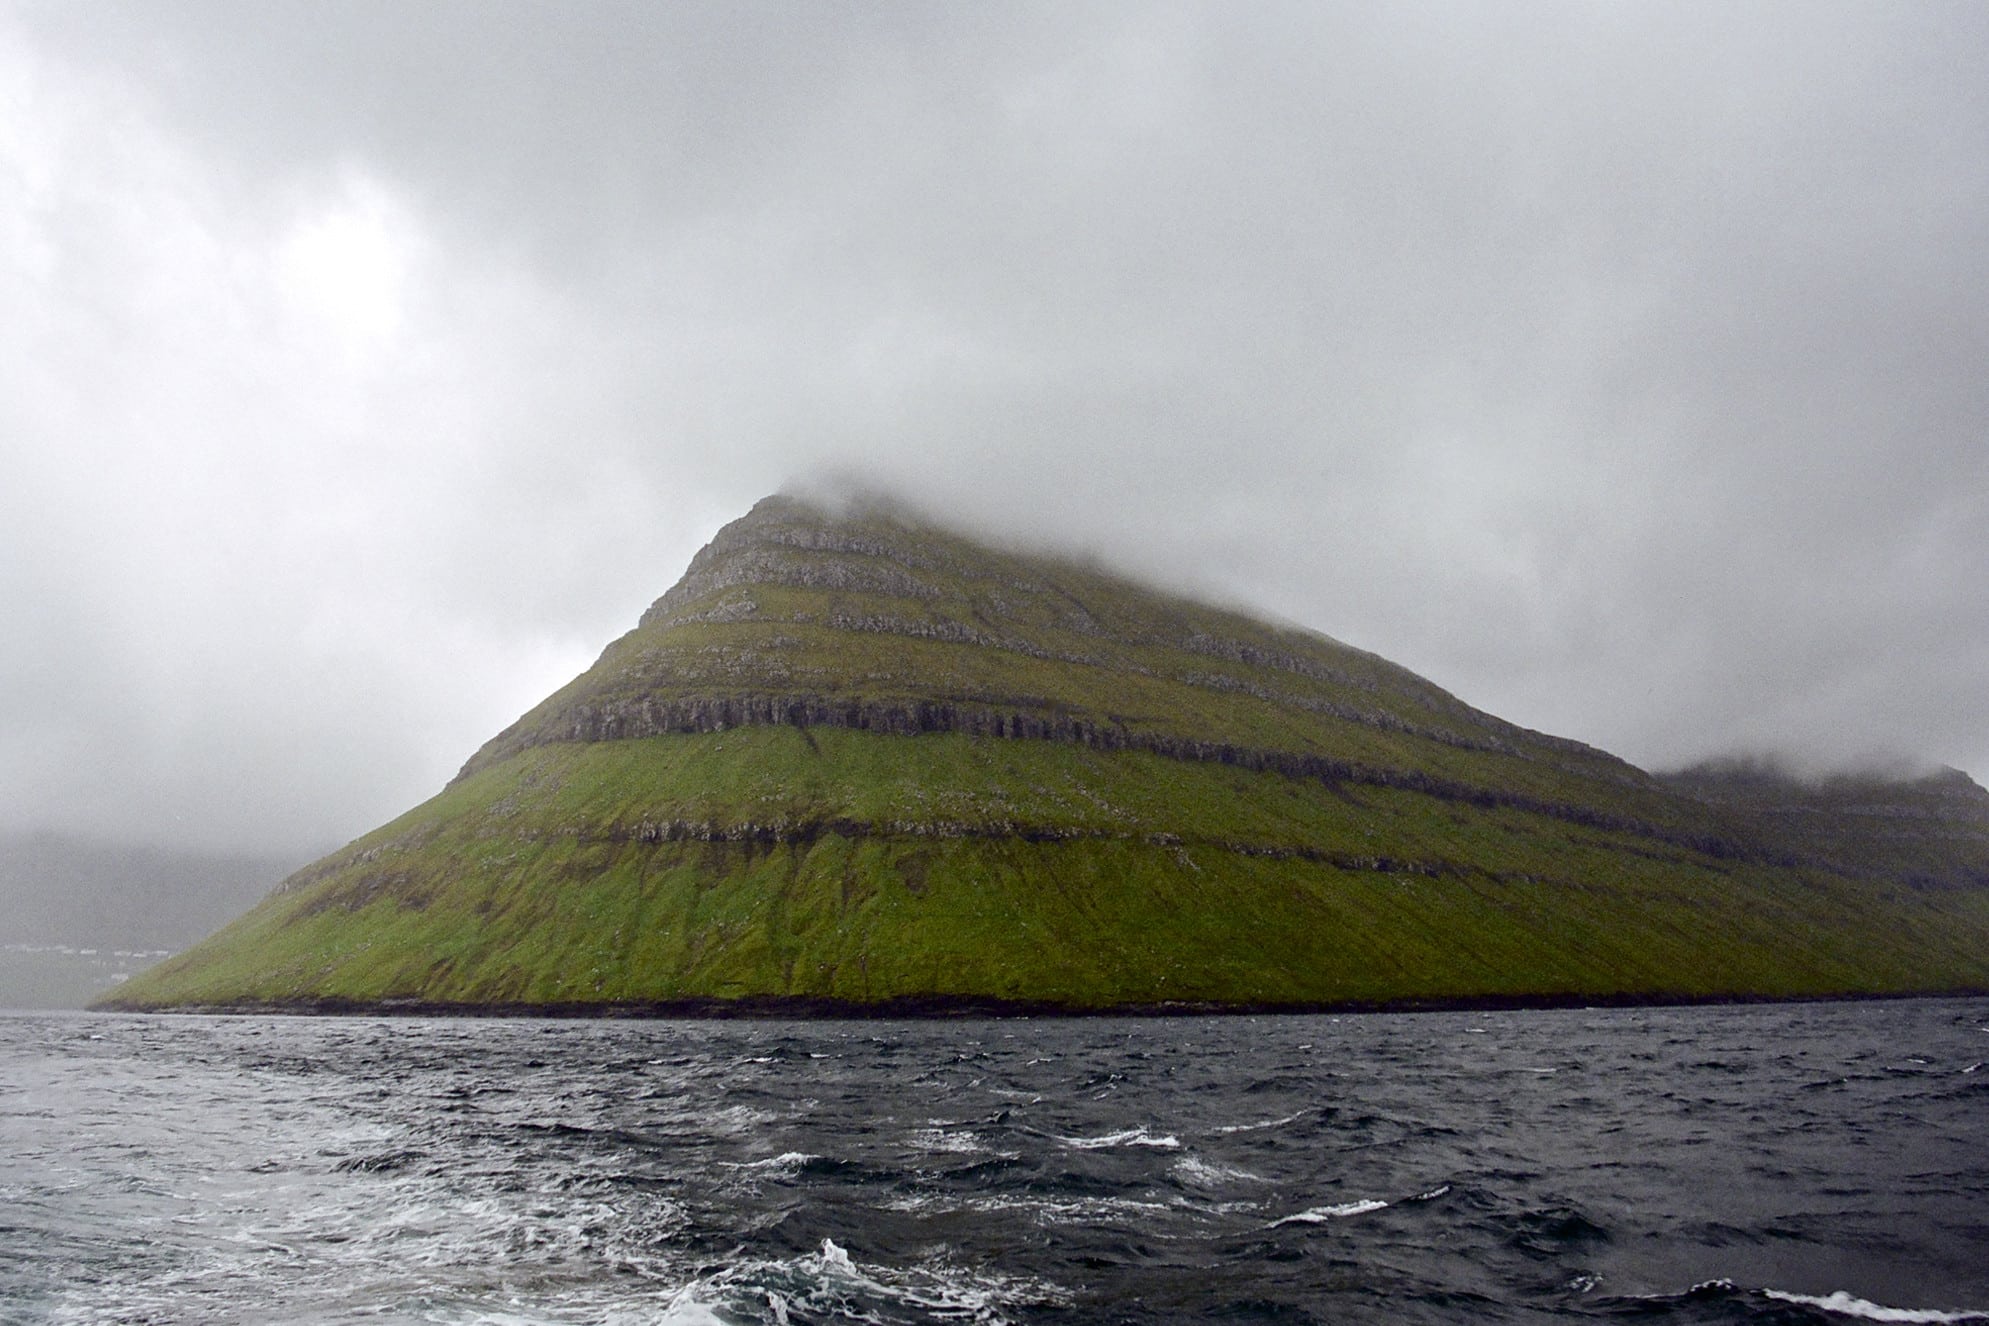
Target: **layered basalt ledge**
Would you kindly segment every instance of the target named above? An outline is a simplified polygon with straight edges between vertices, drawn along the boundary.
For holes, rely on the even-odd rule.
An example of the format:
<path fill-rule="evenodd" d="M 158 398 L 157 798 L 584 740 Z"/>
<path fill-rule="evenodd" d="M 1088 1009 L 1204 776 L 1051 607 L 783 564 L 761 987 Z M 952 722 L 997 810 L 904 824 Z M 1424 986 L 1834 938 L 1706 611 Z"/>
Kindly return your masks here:
<path fill-rule="evenodd" d="M 479 755 L 458 774 L 458 782 L 523 750 L 542 743 L 630 740 L 675 734 L 713 734 L 751 726 L 827 727 L 898 736 L 956 734 L 993 739 L 1067 742 L 1099 751 L 1136 751 L 1178 760 L 1277 773 L 1295 779 L 1401 789 L 1480 807 L 1518 809 L 1592 827 L 1624 830 L 1725 858 L 1750 855 L 1747 842 L 1715 833 L 1678 833 L 1651 822 L 1573 802 L 1561 802 L 1430 775 L 1419 770 L 1370 765 L 1319 755 L 1247 747 L 1131 729 L 1122 722 L 1098 721 L 1046 707 L 1026 710 L 936 702 L 833 702 L 810 696 L 728 696 L 675 702 L 643 701 L 611 706 L 579 706 L 561 713 L 557 721 Z"/>

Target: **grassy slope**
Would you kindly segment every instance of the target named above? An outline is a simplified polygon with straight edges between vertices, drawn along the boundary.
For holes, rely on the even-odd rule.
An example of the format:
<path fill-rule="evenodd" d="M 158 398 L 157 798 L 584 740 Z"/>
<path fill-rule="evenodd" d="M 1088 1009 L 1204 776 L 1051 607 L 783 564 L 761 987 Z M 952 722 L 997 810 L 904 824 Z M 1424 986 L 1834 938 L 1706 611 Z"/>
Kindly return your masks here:
<path fill-rule="evenodd" d="M 1176 1000 L 1307 1002 L 1470 996 L 1808 994 L 1989 987 L 1989 894 L 1877 886 L 1820 872 L 1724 863 L 1642 838 L 1512 810 L 1488 811 L 1393 788 L 1337 789 L 1284 776 L 1043 742 L 758 727 L 725 733 L 534 747 L 482 771 L 323 863 L 219 935 L 120 988 L 119 1006 L 406 998 L 445 1002 L 631 1002 L 772 993 L 873 1001 L 897 995 L 981 995 L 1091 1006 Z"/>

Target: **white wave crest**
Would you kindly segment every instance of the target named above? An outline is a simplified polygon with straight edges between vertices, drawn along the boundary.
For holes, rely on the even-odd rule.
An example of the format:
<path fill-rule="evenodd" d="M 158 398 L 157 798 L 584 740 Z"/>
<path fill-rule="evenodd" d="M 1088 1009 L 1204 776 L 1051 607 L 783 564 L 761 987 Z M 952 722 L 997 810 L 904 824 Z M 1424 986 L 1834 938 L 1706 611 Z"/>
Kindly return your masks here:
<path fill-rule="evenodd" d="M 657 1319 L 659 1326 L 730 1326 L 712 1308 L 697 1298 L 693 1287 L 688 1287 L 676 1294 L 666 1306 L 661 1317 Z"/>
<path fill-rule="evenodd" d="M 987 1149 L 977 1134 L 970 1131 L 949 1131 L 941 1126 L 914 1131 L 908 1139 L 913 1146 L 930 1153 L 965 1155 L 980 1153 Z"/>
<path fill-rule="evenodd" d="M 1218 1134 L 1230 1134 L 1282 1127 L 1305 1117 L 1308 1111 L 1300 1111 L 1277 1118 L 1218 1127 L 1214 1131 Z"/>
<path fill-rule="evenodd" d="M 1177 1149 L 1180 1145 L 1178 1138 L 1172 1135 L 1150 1133 L 1145 1127 L 1137 1127 L 1089 1138 L 1056 1136 L 1056 1140 L 1067 1146 L 1085 1150 L 1127 1146 L 1148 1147 L 1162 1149 Z"/>
<path fill-rule="evenodd" d="M 1193 1154 L 1187 1154 L 1174 1163 L 1174 1171 L 1185 1181 L 1204 1187 L 1212 1187 L 1234 1182 L 1263 1182 L 1262 1177 L 1244 1169 L 1206 1161 Z"/>
<path fill-rule="evenodd" d="M 845 1249 L 825 1236 L 820 1254 L 821 1269 L 826 1273 L 832 1270 L 853 1278 L 860 1278 Z"/>
<path fill-rule="evenodd" d="M 1273 1221 L 1272 1227 L 1294 1224 L 1317 1224 L 1373 1212 L 1387 1207 L 1390 1203 L 1377 1199 L 1364 1199 L 1351 1202 L 1313 1208 Z"/>
<path fill-rule="evenodd" d="M 1173 1207 L 1170 1203 L 1126 1197 L 1082 1197 L 1078 1198 L 1014 1197 L 987 1195 L 956 1197 L 921 1194 L 895 1198 L 883 1204 L 886 1209 L 923 1215 L 973 1213 L 1021 1212 L 1043 1226 L 1074 1224 L 1094 1225 L 1112 1221 L 1135 1223 L 1168 1213 Z"/>
<path fill-rule="evenodd" d="M 822 1157 L 811 1153 L 791 1151 L 751 1161 L 724 1161 L 718 1163 L 731 1169 L 791 1174 L 810 1162 L 822 1159 Z"/>
<path fill-rule="evenodd" d="M 1920 1309 L 1896 1308 L 1873 1303 L 1842 1291 L 1819 1297 L 1765 1288 L 1763 1295 L 1771 1299 L 1813 1307 L 1826 1311 L 1866 1320 L 1889 1323 L 1950 1323 L 1976 1321 L 1989 1321 L 1989 1311 Z"/>
<path fill-rule="evenodd" d="M 823 1238 L 819 1252 L 784 1260 L 746 1260 L 684 1286 L 671 1295 L 660 1320 L 668 1326 L 722 1326 L 740 1315 L 781 1325 L 793 1319 L 875 1321 L 903 1320 L 908 1312 L 918 1319 L 965 1320 L 997 1326 L 1009 1320 L 1004 1311 L 1013 1305 L 1063 1306 L 1069 1294 L 1053 1285 L 1038 1281 L 974 1273 L 941 1261 L 900 1268 L 862 1266 L 831 1238 Z"/>

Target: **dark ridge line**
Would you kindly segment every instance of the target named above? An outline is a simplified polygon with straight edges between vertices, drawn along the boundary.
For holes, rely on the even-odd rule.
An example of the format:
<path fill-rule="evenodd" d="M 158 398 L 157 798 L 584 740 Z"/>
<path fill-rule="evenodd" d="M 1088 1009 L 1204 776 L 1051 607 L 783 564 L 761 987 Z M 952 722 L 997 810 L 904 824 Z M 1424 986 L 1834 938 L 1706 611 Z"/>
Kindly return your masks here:
<path fill-rule="evenodd" d="M 1046 1018 L 1066 1019 L 1417 1013 L 1784 1005 L 1924 999 L 1989 998 L 1989 986 L 1956 986 L 1908 990 L 1700 994 L 1672 991 L 1622 991 L 1595 993 L 1521 993 L 1279 1002 L 1194 1000 L 1095 1005 L 979 996 L 907 995 L 872 1002 L 813 996 L 690 997 L 666 1000 L 532 1003 L 521 1001 L 455 1002 L 388 997 L 374 1000 L 340 997 L 201 1005 L 133 1005 L 109 999 L 92 1004 L 91 1011 L 143 1015 L 389 1017 L 766 1021 L 857 1021 Z"/>
<path fill-rule="evenodd" d="M 713 734 L 741 727 L 831 727 L 900 736 L 946 733 L 1001 739 L 1063 742 L 1105 752 L 1133 751 L 1191 763 L 1209 763 L 1330 784 L 1348 783 L 1407 791 L 1481 808 L 1518 810 L 1590 828 L 1628 833 L 1694 851 L 1710 858 L 1794 867 L 1800 860 L 1714 835 L 1676 832 L 1640 819 L 1513 792 L 1499 791 L 1415 771 L 1384 768 L 1336 758 L 1134 731 L 1118 720 L 1100 722 L 1059 710 L 1033 711 L 939 701 L 829 701 L 817 696 L 745 695 L 574 707 L 557 724 L 530 734 L 504 733 L 470 758 L 448 786 L 452 786 L 523 751 L 544 745 L 628 740 L 667 735 Z"/>

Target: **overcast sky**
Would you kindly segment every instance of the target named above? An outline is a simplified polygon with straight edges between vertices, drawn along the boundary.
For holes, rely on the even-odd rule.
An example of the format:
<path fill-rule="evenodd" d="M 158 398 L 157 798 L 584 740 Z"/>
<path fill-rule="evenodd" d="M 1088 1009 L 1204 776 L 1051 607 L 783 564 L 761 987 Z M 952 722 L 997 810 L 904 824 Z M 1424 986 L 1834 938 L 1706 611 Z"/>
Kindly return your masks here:
<path fill-rule="evenodd" d="M 790 4 L 0 3 L 0 829 L 53 828 L 214 847 L 325 850 L 433 794 L 480 742 L 583 667 L 671 584 L 714 529 L 772 490 L 823 476 L 865 476 L 982 530 L 1015 532 L 1244 602 L 1396 659 L 1484 709 L 1660 768 L 1739 748 L 1832 762 L 1909 755 L 1989 776 L 1989 7 L 1960 4 Z"/>

